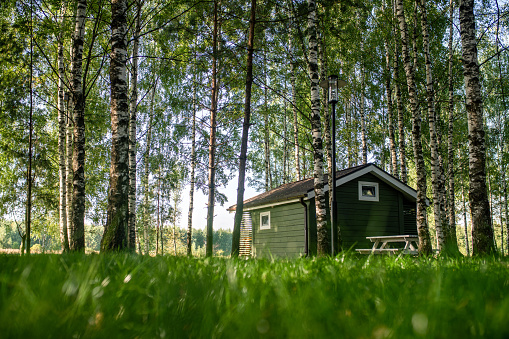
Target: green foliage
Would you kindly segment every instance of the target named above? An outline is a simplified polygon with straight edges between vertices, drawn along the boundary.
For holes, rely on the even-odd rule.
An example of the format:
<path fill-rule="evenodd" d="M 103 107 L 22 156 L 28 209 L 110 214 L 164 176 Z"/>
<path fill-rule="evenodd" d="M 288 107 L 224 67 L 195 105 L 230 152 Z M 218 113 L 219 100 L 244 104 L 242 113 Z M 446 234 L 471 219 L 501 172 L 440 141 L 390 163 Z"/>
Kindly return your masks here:
<path fill-rule="evenodd" d="M 293 261 L 277 260 L 232 260 L 216 258 L 196 259 L 185 257 L 155 257 L 124 255 L 73 255 L 0 256 L 0 333 L 6 338 L 49 338 L 58 337 L 115 338 L 132 337 L 145 338 L 168 337 L 172 338 L 207 337 L 237 338 L 241 332 L 243 337 L 306 338 L 344 337 L 349 338 L 468 338 L 475 337 L 506 338 L 509 334 L 507 319 L 509 304 L 507 281 L 508 262 L 491 258 L 479 259 L 431 259 L 362 257 L 341 256 L 336 258 L 302 259 Z"/>
<path fill-rule="evenodd" d="M 16 224 L 14 222 L 10 222 L 2 219 L 0 219 L 0 248 L 9 249 L 13 248 L 15 249 L 19 249 L 21 242 L 21 238 L 17 230 Z"/>

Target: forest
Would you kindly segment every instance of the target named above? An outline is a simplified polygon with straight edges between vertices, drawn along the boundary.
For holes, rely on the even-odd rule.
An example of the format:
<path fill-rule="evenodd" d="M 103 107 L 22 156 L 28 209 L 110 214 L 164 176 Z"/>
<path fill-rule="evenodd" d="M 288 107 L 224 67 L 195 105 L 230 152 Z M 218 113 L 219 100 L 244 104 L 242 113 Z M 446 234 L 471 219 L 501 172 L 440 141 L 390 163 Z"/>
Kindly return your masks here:
<path fill-rule="evenodd" d="M 371 162 L 417 190 L 417 222 L 421 254 L 431 254 L 432 249 L 465 255 L 509 252 L 508 199 L 505 169 L 509 161 L 507 105 L 509 60 L 507 50 L 508 9 L 506 1 L 312 0 L 259 0 L 222 2 L 218 0 L 74 0 L 3 0 L 0 7 L 0 232 L 2 247 L 20 247 L 29 254 L 34 243 L 46 250 L 82 251 L 86 248 L 103 251 L 127 250 L 144 254 L 158 254 L 163 240 L 167 253 L 191 254 L 204 246 L 205 255 L 238 253 L 239 227 L 246 184 L 262 192 L 293 181 L 314 176 L 320 254 L 327 254 L 327 234 L 323 174 L 331 170 L 331 143 L 334 139 L 338 170 Z M 214 207 L 238 203 L 230 246 L 214 244 L 224 231 L 214 228 Z M 335 131 L 330 130 L 331 113 L 327 91 L 320 88 L 319 82 L 334 74 L 347 83 L 338 91 Z M 193 228 L 193 210 L 207 209 L 206 230 Z M 223 192 L 227 182 L 238 178 L 237 200 Z M 207 206 L 194 206 L 192 197 L 199 190 L 208 196 Z M 187 229 L 176 227 L 177 220 L 187 216 Z M 182 205 L 182 195 L 189 195 L 189 205 Z"/>

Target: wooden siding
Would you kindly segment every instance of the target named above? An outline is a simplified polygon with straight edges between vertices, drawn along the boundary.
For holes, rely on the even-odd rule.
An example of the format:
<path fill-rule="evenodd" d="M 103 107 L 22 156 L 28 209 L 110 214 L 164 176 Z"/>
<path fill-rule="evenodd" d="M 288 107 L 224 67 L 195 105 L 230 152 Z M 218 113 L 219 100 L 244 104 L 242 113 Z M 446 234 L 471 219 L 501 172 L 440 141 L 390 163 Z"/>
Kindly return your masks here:
<path fill-rule="evenodd" d="M 279 257 L 297 257 L 304 254 L 304 207 L 299 203 L 283 205 L 256 210 L 251 212 L 253 231 L 253 255 L 257 257 L 268 257 L 272 256 Z M 264 230 L 260 230 L 260 213 L 270 211 L 270 229 Z"/>
<path fill-rule="evenodd" d="M 416 204 L 409 201 L 405 201 L 403 204 L 404 222 L 404 234 L 417 235 L 416 220 Z"/>
<path fill-rule="evenodd" d="M 343 241 L 343 249 L 356 248 L 369 248 L 372 244 L 365 237 L 372 236 L 393 235 L 400 234 L 399 196 L 401 193 L 371 174 L 367 174 L 342 185 L 337 188 L 338 222 L 340 228 Z M 359 200 L 358 189 L 358 181 L 365 181 L 379 183 L 379 201 L 365 201 Z"/>

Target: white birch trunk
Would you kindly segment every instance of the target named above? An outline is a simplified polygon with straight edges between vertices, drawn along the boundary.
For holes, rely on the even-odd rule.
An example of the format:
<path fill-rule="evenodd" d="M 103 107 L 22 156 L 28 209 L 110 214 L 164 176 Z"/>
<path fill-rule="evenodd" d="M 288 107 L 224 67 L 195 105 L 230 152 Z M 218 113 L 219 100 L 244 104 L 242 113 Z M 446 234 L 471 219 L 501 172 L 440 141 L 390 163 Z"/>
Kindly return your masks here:
<path fill-rule="evenodd" d="M 333 181 L 334 175 L 332 172 L 332 146 L 331 123 L 330 125 L 331 118 L 330 113 L 328 107 L 328 88 L 324 88 L 322 95 L 324 118 L 324 133 L 326 154 L 328 169 L 328 185 L 330 189 L 333 185 Z M 320 62 L 320 79 L 328 79 L 327 74 L 327 67 L 325 51 L 325 46 L 321 38 L 320 33 L 318 36 L 318 50 Z M 332 194 L 329 194 L 329 211 L 332 211 L 332 205 L 333 207 L 332 198 L 333 198 Z"/>
<path fill-rule="evenodd" d="M 129 201 L 128 236 L 128 242 L 129 250 L 135 252 L 136 234 L 136 150 L 137 120 L 137 107 L 138 95 L 137 91 L 138 63 L 139 37 L 141 28 L 140 15 L 143 2 L 141 1 L 136 1 L 136 23 L 135 27 L 132 57 L 131 84 L 131 92 L 129 112 L 130 116 L 129 125 Z"/>
<path fill-rule="evenodd" d="M 297 102 L 296 93 L 296 89 L 294 69 L 295 67 L 292 60 L 291 67 L 291 76 L 292 98 L 293 120 L 294 131 L 293 129 L 294 145 L 294 154 L 296 170 L 297 178 L 299 182 L 302 178 L 301 171 L 300 158 L 300 154 L 298 138 L 299 131 L 298 120 Z"/>
<path fill-rule="evenodd" d="M 74 35 L 72 51 L 72 73 L 71 88 L 73 103 L 73 113 L 74 117 L 73 126 L 73 142 L 72 161 L 73 175 L 71 207 L 71 214 L 72 222 L 68 226 L 70 232 L 69 243 L 70 250 L 75 251 L 85 251 L 84 225 L 85 197 L 85 180 L 84 176 L 85 154 L 85 128 L 84 121 L 85 99 L 83 89 L 82 69 L 84 38 L 85 34 L 85 23 L 87 7 L 87 0 L 77 0 L 77 4 Z"/>
<path fill-rule="evenodd" d="M 323 171 L 323 148 L 321 131 L 319 78 L 318 69 L 318 52 L 316 18 L 316 5 L 314 0 L 308 0 L 308 27 L 309 49 L 308 63 L 309 77 L 311 80 L 311 119 L 314 159 L 314 185 L 316 214 L 317 232 L 317 255 L 326 255 L 330 253 L 329 236 L 327 229 L 326 210 Z"/>
<path fill-rule="evenodd" d="M 400 50 L 399 37 L 401 36 L 399 30 L 399 25 L 395 24 L 393 28 L 394 39 L 393 60 L 393 75 L 394 87 L 395 105 L 397 114 L 398 134 L 398 143 L 400 170 L 399 177 L 402 182 L 407 183 L 406 145 L 404 118 L 404 107 L 401 93 L 400 80 L 400 71 L 399 58 Z M 392 1 L 392 9 L 394 18 L 397 18 L 396 9 L 396 1 Z"/>
<path fill-rule="evenodd" d="M 128 101 L 127 64 L 127 19 L 126 15 L 127 9 L 127 0 L 112 0 L 111 5 L 112 18 L 111 23 L 112 36 L 111 41 L 110 68 L 111 106 L 112 142 L 111 151 L 110 181 L 108 193 L 107 223 L 101 244 L 101 251 L 116 251 L 128 249 L 128 228 L 129 184 L 129 107 Z"/>
<path fill-rule="evenodd" d="M 462 192 L 463 210 L 464 228 L 465 246 L 467 254 L 467 256 L 470 256 L 470 249 L 468 233 L 468 229 L 467 214 L 465 188 L 465 183 L 463 183 L 462 188 Z"/>
<path fill-rule="evenodd" d="M 144 254 L 147 255 L 149 254 L 149 229 L 150 225 L 149 218 L 149 187 L 148 178 L 149 180 L 150 167 L 149 163 L 150 159 L 150 152 L 152 145 L 152 126 L 153 124 L 154 110 L 155 92 L 157 88 L 158 79 L 156 79 L 153 86 L 152 90 L 150 106 L 150 114 L 148 128 L 146 136 L 146 147 L 144 155 L 144 173 L 141 179 L 141 183 L 143 187 L 144 196 L 143 199 L 143 228 L 144 250 Z"/>
<path fill-rule="evenodd" d="M 391 162 L 390 169 L 391 176 L 392 175 L 399 179 L 400 177 L 398 171 L 398 161 L 396 145 L 394 123 L 394 107 L 392 98 L 391 75 L 391 65 L 389 44 L 386 37 L 384 40 L 385 58 L 385 72 L 384 76 L 385 80 L 385 89 L 387 105 L 388 119 L 389 144 L 390 158 Z M 385 0 L 384 0 L 382 4 L 384 12 L 385 11 L 386 5 Z M 395 83 L 398 79 L 394 79 Z"/>
<path fill-rule="evenodd" d="M 448 105 L 448 181 L 448 215 L 450 234 L 455 236 L 456 232 L 455 201 L 455 189 L 454 166 L 455 161 L 453 137 L 454 127 L 454 90 L 453 67 L 453 57 L 454 53 L 453 48 L 453 40 L 454 28 L 453 24 L 454 0 L 450 0 L 449 7 L 450 12 L 449 15 L 450 22 L 449 31 L 449 38 L 448 47 L 449 51 L 448 70 L 448 90 L 449 94 Z"/>
<path fill-rule="evenodd" d="M 416 203 L 417 207 L 416 215 L 417 227 L 419 238 L 419 253 L 430 256 L 432 249 L 426 215 L 426 176 L 424 160 L 422 149 L 421 136 L 421 120 L 416 89 L 413 65 L 410 56 L 408 45 L 408 36 L 407 25 L 405 19 L 404 9 L 402 0 L 397 0 L 397 16 L 400 30 L 402 46 L 402 51 L 407 82 L 410 104 L 412 111 L 412 136 L 417 180 L 417 199 Z"/>
<path fill-rule="evenodd" d="M 264 155 L 265 177 L 265 191 L 269 191 L 271 187 L 270 180 L 270 142 L 269 138 L 270 136 L 269 131 L 268 106 L 267 92 L 267 88 L 265 86 L 264 93 L 264 106 L 265 110 L 264 121 Z"/>
<path fill-rule="evenodd" d="M 59 165 L 59 219 L 60 237 L 62 249 L 65 252 L 69 251 L 69 244 L 67 226 L 67 207 L 66 172 L 66 136 L 65 87 L 64 81 L 65 77 L 64 62 L 64 51 L 63 46 L 65 18 L 66 12 L 66 2 L 64 1 L 62 5 L 60 27 L 58 38 L 58 101 L 57 105 L 58 109 L 58 124 L 59 128 L 58 141 Z"/>
<path fill-rule="evenodd" d="M 362 164 L 367 164 L 367 138 L 366 133 L 365 100 L 365 71 L 364 62 L 362 62 L 361 69 L 361 93 L 360 112 L 361 134 L 361 138 L 362 160 Z M 364 51 L 364 45 L 361 41 L 361 50 Z"/>
<path fill-rule="evenodd" d="M 494 252 L 494 240 L 491 222 L 491 217 L 486 185 L 486 166 L 485 143 L 483 120 L 483 104 L 479 76 L 479 71 L 474 10 L 474 0 L 461 0 L 459 9 L 460 15 L 460 31 L 462 46 L 462 54 L 466 100 L 466 109 L 468 117 L 469 143 L 469 179 L 470 183 L 469 196 L 472 225 L 472 242 L 474 255 L 490 253 Z"/>
<path fill-rule="evenodd" d="M 421 21 L 423 46 L 425 61 L 426 82 L 427 100 L 428 121 L 430 133 L 431 165 L 432 190 L 433 194 L 433 205 L 437 243 L 438 251 L 444 250 L 445 242 L 445 231 L 442 224 L 441 203 L 441 190 L 446 188 L 440 185 L 441 169 L 439 165 L 438 144 L 436 126 L 436 116 L 434 97 L 434 90 L 430 56 L 429 49 L 429 36 L 427 22 L 426 3 L 422 0 L 416 0 L 420 3 L 421 11 Z"/>
<path fill-rule="evenodd" d="M 400 51 L 399 38 L 401 35 L 399 29 L 399 24 L 394 24 L 394 38 L 393 71 L 394 87 L 396 103 L 398 126 L 398 144 L 400 163 L 400 178 L 402 182 L 407 183 L 408 180 L 407 175 L 406 152 L 406 144 L 404 118 L 404 108 L 401 91 L 400 80 L 400 68 L 399 57 Z M 396 1 L 393 1 L 393 14 L 395 18 L 397 18 Z"/>
<path fill-rule="evenodd" d="M 206 257 L 213 257 L 213 225 L 215 196 L 215 163 L 216 141 L 217 118 L 218 84 L 218 76 L 217 68 L 218 58 L 219 16 L 218 18 L 219 7 L 218 0 L 214 0 L 214 19 L 213 38 L 212 71 L 211 96 L 210 121 L 209 152 L 208 177 L 208 195 L 207 218 L 206 241 Z"/>
<path fill-rule="evenodd" d="M 66 167 L 66 176 L 65 174 L 66 182 L 66 221 L 68 237 L 68 241 L 70 242 L 71 236 L 71 231 L 73 219 L 72 216 L 72 206 L 73 174 L 72 161 L 73 139 L 73 111 L 72 107 L 68 107 L 67 111 L 66 120 L 66 157 L 65 161 Z"/>
<path fill-rule="evenodd" d="M 196 84 L 193 87 L 193 98 L 192 119 L 191 152 L 191 165 L 190 182 L 189 205 L 188 218 L 187 241 L 187 255 L 190 256 L 192 255 L 192 227 L 193 221 L 194 199 L 195 184 L 196 152 L 196 105 L 197 101 Z"/>

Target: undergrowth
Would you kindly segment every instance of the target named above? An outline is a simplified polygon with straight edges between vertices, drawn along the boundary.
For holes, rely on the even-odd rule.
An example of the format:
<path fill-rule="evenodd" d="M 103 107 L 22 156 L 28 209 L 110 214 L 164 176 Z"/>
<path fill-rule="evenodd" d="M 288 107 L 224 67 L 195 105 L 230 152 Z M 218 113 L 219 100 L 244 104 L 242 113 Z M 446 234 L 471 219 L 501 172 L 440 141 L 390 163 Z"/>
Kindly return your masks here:
<path fill-rule="evenodd" d="M 290 260 L 236 260 L 220 258 L 199 259 L 183 257 L 148 257 L 132 255 L 87 255 L 81 254 L 41 255 L 26 257 L 0 254 L 0 338 L 249 338 L 253 337 L 284 338 L 468 338 L 472 337 L 509 338 L 509 267 L 507 261 L 492 258 L 430 259 L 340 256 L 335 258 L 321 258 Z"/>

